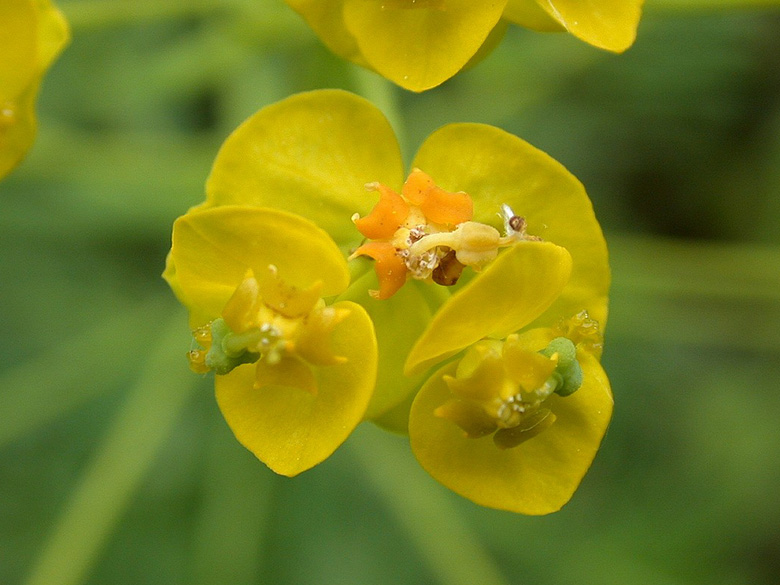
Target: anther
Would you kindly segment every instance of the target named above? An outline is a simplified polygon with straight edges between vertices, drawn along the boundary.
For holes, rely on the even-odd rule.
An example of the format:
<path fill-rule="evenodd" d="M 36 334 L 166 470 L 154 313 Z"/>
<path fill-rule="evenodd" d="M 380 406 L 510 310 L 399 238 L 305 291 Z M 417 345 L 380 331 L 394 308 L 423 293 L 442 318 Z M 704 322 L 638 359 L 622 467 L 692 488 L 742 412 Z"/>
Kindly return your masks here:
<path fill-rule="evenodd" d="M 508 224 L 511 229 L 516 232 L 520 232 L 524 231 L 526 224 L 525 218 L 520 216 L 514 215 L 508 219 Z"/>

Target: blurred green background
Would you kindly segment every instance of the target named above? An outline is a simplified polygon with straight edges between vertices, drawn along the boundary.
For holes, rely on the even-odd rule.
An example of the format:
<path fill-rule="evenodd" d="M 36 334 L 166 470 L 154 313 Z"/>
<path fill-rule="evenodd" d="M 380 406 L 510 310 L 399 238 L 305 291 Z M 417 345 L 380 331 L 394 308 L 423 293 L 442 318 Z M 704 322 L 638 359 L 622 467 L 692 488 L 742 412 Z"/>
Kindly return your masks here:
<path fill-rule="evenodd" d="M 624 56 L 609 55 L 562 35 L 542 35 L 511 27 L 499 48 L 477 67 L 421 96 L 406 92 L 331 56 L 282 0 L 59 0 L 73 26 L 73 41 L 45 79 L 39 102 L 40 134 L 29 156 L 0 187 L 0 585 L 111 584 L 580 584 L 775 584 L 780 573 L 780 84 L 780 10 L 775 2 L 649 0 L 636 45 Z M 231 129 L 256 110 L 295 92 L 322 87 L 342 87 L 369 97 L 390 116 L 409 158 L 429 132 L 450 121 L 480 121 L 503 127 L 553 155 L 585 183 L 607 236 L 615 278 L 604 362 L 616 394 L 616 415 L 598 457 L 572 501 L 559 514 L 530 518 L 480 508 L 442 488 L 417 467 L 405 440 L 364 424 L 330 460 L 293 480 L 275 476 L 233 440 L 215 405 L 211 381 L 189 374 L 183 353 L 190 346 L 186 318 L 160 278 L 173 219 L 203 198 L 203 184 L 217 150 Z"/>

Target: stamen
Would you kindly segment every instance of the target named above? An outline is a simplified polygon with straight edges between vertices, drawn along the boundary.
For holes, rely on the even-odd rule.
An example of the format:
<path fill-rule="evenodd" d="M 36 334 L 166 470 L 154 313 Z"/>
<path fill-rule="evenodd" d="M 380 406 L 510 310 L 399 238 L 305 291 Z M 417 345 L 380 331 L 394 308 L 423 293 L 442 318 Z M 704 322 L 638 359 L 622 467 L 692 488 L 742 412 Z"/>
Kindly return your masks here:
<path fill-rule="evenodd" d="M 206 365 L 206 361 L 207 351 L 203 350 L 196 350 L 188 351 L 188 358 L 190 369 L 194 372 L 200 374 L 205 374 L 207 373 L 212 369 Z"/>

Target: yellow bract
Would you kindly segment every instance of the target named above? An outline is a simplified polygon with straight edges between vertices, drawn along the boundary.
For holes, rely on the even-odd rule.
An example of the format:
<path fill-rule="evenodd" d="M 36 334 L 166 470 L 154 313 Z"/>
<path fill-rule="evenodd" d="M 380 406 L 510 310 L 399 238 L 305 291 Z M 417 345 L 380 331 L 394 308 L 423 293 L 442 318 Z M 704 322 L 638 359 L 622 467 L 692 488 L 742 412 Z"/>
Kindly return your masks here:
<path fill-rule="evenodd" d="M 69 30 L 63 16 L 46 0 L 2 0 L 0 7 L 0 179 L 18 164 L 33 142 L 36 128 L 34 105 L 40 83 L 45 71 L 69 40 Z"/>
<path fill-rule="evenodd" d="M 340 247 L 348 248 L 360 242 L 350 217 L 356 212 L 367 213 L 373 203 L 366 194 L 364 184 L 375 181 L 389 185 L 399 185 L 404 176 L 400 148 L 390 125 L 380 111 L 358 96 L 336 89 L 315 92 L 298 94 L 262 109 L 245 121 L 229 136 L 218 153 L 206 185 L 206 206 L 251 205 L 281 209 L 307 217 L 328 233 Z"/>
<path fill-rule="evenodd" d="M 527 514 L 546 514 L 558 510 L 570 499 L 595 456 L 611 417 L 613 402 L 609 383 L 595 356 L 580 345 L 575 357 L 582 371 L 582 385 L 568 397 L 534 390 L 544 389 L 558 358 L 537 354 L 553 339 L 554 333 L 550 328 L 533 330 L 509 340 L 496 347 L 477 346 L 460 361 L 446 366 L 433 374 L 417 395 L 411 410 L 409 430 L 412 449 L 422 466 L 436 479 L 454 491 L 482 505 Z M 510 343 L 515 346 L 512 352 L 505 349 Z M 533 401 L 541 396 L 545 396 L 537 405 Z"/>
<path fill-rule="evenodd" d="M 439 129 L 428 137 L 413 159 L 413 166 L 425 169 L 445 189 L 462 190 L 471 194 L 475 200 L 474 220 L 484 223 L 494 222 L 498 211 L 504 203 L 524 217 L 527 232 L 565 249 L 571 257 L 571 277 L 550 308 L 535 322 L 546 325 L 586 309 L 592 319 L 605 326 L 607 318 L 607 297 L 610 279 L 606 245 L 590 201 L 581 183 L 557 161 L 519 138 L 497 128 L 480 124 L 450 124 Z"/>
<path fill-rule="evenodd" d="M 282 211 L 234 206 L 225 206 L 213 209 L 194 210 L 178 219 L 174 225 L 172 248 L 164 276 L 190 312 L 192 329 L 220 316 L 228 300 L 249 269 L 258 275 L 266 274 L 269 265 L 276 266 L 282 279 L 290 285 L 305 289 L 316 281 L 322 281 L 322 296 L 331 296 L 345 290 L 349 283 L 349 274 L 344 257 L 327 233 L 312 223 Z"/>
<path fill-rule="evenodd" d="M 527 325 L 541 314 L 558 298 L 568 281 L 571 270 L 571 259 L 567 250 L 548 242 L 521 242 L 506 250 L 480 275 L 452 296 L 436 314 L 409 353 L 405 366 L 407 373 L 423 371 L 484 337 L 502 337 Z"/>
<path fill-rule="evenodd" d="M 294 475 L 315 465 L 331 454 L 362 420 L 375 386 L 377 353 L 373 324 L 362 306 L 346 301 L 328 305 L 321 297 L 343 293 L 350 280 L 345 257 L 327 234 L 310 221 L 286 212 L 262 208 L 229 206 L 192 210 L 174 223 L 173 244 L 164 276 L 189 311 L 195 341 L 200 347 L 189 352 L 193 370 L 204 373 L 213 370 L 217 375 L 217 397 L 224 416 L 241 443 L 279 474 Z"/>
<path fill-rule="evenodd" d="M 625 50 L 634 42 L 643 0 L 497 0 L 485 1 L 463 0 L 286 0 L 289 5 L 302 15 L 327 46 L 338 55 L 370 68 L 404 88 L 414 91 L 424 91 L 440 84 L 453 76 L 477 56 L 481 57 L 494 43 L 495 32 L 501 33 L 505 20 L 540 31 L 567 31 L 584 41 L 601 48 L 618 52 Z"/>
<path fill-rule="evenodd" d="M 252 364 L 241 365 L 228 374 L 216 377 L 216 397 L 222 413 L 239 441 L 275 472 L 289 476 L 305 471 L 329 457 L 363 419 L 375 383 L 376 371 L 376 343 L 370 319 L 359 305 L 341 301 L 331 307 L 345 315 L 329 334 L 328 342 L 331 353 L 340 357 L 339 363 L 310 368 L 317 391 L 292 385 L 300 375 L 300 365 L 282 364 L 282 368 L 296 368 L 282 372 L 260 388 L 256 387 L 258 373 Z M 263 365 L 266 371 L 275 367 Z"/>
<path fill-rule="evenodd" d="M 600 48 L 616 52 L 622 52 L 631 46 L 634 42 L 644 0 L 508 0 L 505 17 L 512 22 L 538 30 L 553 30 L 557 27 L 562 28 L 583 41 Z M 544 11 L 544 17 L 539 10 Z"/>

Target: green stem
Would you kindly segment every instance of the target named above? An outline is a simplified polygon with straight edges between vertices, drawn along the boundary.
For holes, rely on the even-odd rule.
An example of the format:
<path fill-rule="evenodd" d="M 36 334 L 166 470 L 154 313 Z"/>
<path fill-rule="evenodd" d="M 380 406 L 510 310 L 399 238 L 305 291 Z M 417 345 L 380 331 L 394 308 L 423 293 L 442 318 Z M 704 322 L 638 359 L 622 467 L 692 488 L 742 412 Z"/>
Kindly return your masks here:
<path fill-rule="evenodd" d="M 352 66 L 353 77 L 357 92 L 359 94 L 374 104 L 385 115 L 393 129 L 400 144 L 404 146 L 405 132 L 403 118 L 398 100 L 399 88 L 378 74 L 358 66 Z"/>
<path fill-rule="evenodd" d="M 348 443 L 376 490 L 398 522 L 406 531 L 411 542 L 416 546 L 443 585 L 504 585 L 508 583 L 478 537 L 460 516 L 451 499 L 451 494 L 439 486 L 419 468 L 409 452 L 407 444 L 397 437 L 378 430 L 370 437 L 367 432 Z"/>
<path fill-rule="evenodd" d="M 200 380 L 188 371 L 178 347 L 181 341 L 181 314 L 175 312 L 175 326 L 166 331 L 146 365 L 138 382 L 117 414 L 105 437 L 49 533 L 27 581 L 26 585 L 74 585 L 83 582 L 98 558 L 102 548 L 154 460 L 191 391 Z"/>

